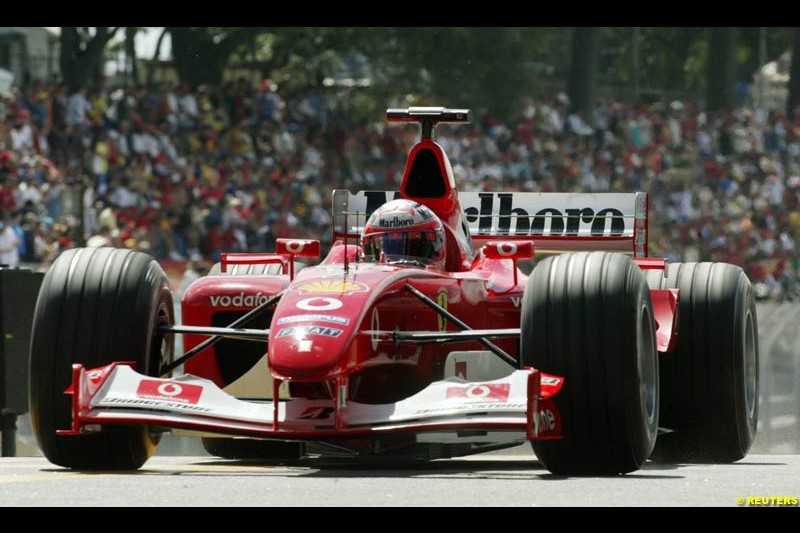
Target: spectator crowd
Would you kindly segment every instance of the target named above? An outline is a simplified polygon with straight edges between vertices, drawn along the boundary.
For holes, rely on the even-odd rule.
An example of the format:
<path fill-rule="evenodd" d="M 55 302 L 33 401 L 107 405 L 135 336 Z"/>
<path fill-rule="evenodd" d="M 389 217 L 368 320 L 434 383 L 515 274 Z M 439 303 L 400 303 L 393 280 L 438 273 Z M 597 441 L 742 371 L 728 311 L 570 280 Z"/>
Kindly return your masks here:
<path fill-rule="evenodd" d="M 216 262 L 221 251 L 272 251 L 275 237 L 317 237 L 329 246 L 331 189 L 397 189 L 407 153 L 419 135 L 415 125 L 388 126 L 382 116 L 372 121 L 356 120 L 348 94 L 321 88 L 287 95 L 267 79 L 256 86 L 241 80 L 216 87 L 179 84 L 108 86 L 103 82 L 71 92 L 61 85 L 33 84 L 25 90 L 14 89 L 0 99 L 0 263 L 41 265 L 45 269 L 62 250 L 79 245 L 127 247 L 145 251 L 162 260 Z M 594 192 L 643 190 L 650 193 L 651 254 L 675 261 L 720 260 L 742 266 L 764 294 L 783 299 L 797 298 L 800 263 L 800 118 L 747 106 L 709 114 L 693 101 L 636 105 L 598 100 L 591 117 L 569 112 L 568 100 L 562 96 L 526 100 L 512 119 L 500 122 L 484 111 L 471 126 L 439 125 L 436 138 L 448 153 L 461 190 L 552 191 Z"/>

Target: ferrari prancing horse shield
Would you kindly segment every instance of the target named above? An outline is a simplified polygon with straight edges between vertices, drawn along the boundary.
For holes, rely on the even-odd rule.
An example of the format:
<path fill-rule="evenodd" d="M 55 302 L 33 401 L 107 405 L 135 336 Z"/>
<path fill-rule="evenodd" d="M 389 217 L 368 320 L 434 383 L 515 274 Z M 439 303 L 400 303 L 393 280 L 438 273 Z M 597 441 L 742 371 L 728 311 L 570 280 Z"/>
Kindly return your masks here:
<path fill-rule="evenodd" d="M 437 295 L 437 304 L 445 310 L 447 310 L 448 306 L 448 298 L 446 289 L 440 289 Z M 447 331 L 447 318 L 440 314 L 437 314 L 438 330 L 441 331 Z"/>

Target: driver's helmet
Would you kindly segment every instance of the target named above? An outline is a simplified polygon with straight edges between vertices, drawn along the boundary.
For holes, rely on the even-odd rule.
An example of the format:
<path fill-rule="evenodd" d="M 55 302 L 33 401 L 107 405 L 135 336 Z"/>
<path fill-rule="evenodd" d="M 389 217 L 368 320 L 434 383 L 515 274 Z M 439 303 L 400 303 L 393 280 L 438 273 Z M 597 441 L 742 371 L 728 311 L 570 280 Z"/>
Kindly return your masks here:
<path fill-rule="evenodd" d="M 367 221 L 362 234 L 361 241 L 363 256 L 366 261 L 425 266 L 432 266 L 443 270 L 446 256 L 445 249 L 445 234 L 443 224 L 431 209 L 419 203 L 404 199 L 398 199 L 386 203 L 373 212 Z"/>

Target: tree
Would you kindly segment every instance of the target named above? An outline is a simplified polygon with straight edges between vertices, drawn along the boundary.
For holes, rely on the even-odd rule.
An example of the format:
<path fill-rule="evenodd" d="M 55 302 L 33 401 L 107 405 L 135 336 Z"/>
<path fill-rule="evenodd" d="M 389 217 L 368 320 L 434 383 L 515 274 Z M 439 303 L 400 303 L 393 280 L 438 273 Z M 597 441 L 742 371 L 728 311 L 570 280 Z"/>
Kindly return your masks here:
<path fill-rule="evenodd" d="M 624 86 L 632 89 L 634 95 L 638 73 L 642 97 L 667 97 L 666 92 L 690 92 L 697 89 L 696 65 L 705 64 L 705 43 L 702 28 L 688 27 L 603 27 L 601 31 L 601 41 L 598 74 L 598 85 Z M 703 48 L 698 50 L 697 43 L 702 43 Z M 699 81 L 704 81 L 702 74 Z"/>
<path fill-rule="evenodd" d="M 93 81 L 99 79 L 102 75 L 104 51 L 108 42 L 120 28 L 92 27 L 62 27 L 60 39 L 60 68 L 64 82 L 71 92 Z"/>
<path fill-rule="evenodd" d="M 731 107 L 733 103 L 736 79 L 736 38 L 737 28 L 731 27 L 715 27 L 709 29 L 709 48 L 707 68 L 707 96 L 706 101 L 709 111 L 716 111 Z"/>
<path fill-rule="evenodd" d="M 474 28 L 454 27 L 432 28 L 406 28 L 393 28 L 391 33 L 385 33 L 386 28 L 374 29 L 372 33 L 364 35 L 373 39 L 373 44 L 362 48 L 369 55 L 373 76 L 384 91 L 395 96 L 411 94 L 426 103 L 488 109 L 493 115 L 504 118 L 517 108 L 522 96 L 532 94 L 533 73 L 530 66 L 536 54 L 546 48 L 552 33 L 548 28 Z"/>
<path fill-rule="evenodd" d="M 250 41 L 253 32 L 263 31 L 263 28 L 179 27 L 167 27 L 172 39 L 172 52 L 176 70 L 181 81 L 186 81 L 195 86 L 204 83 L 217 84 L 221 83 L 228 60 L 232 53 L 239 47 L 246 44 Z"/>
<path fill-rule="evenodd" d="M 134 83 L 138 83 L 139 79 L 138 68 L 138 63 L 135 50 L 135 35 L 141 29 L 137 27 L 125 27 L 125 46 L 126 68 L 126 74 L 127 72 L 127 66 L 130 65 L 130 72 Z"/>
<path fill-rule="evenodd" d="M 789 120 L 793 121 L 795 117 L 795 111 L 800 102 L 800 28 L 794 28 L 794 41 L 792 51 L 792 56 L 790 69 L 789 90 L 786 109 L 786 115 Z"/>
<path fill-rule="evenodd" d="M 301 90 L 310 86 L 318 87 L 327 78 L 334 79 L 334 86 L 350 92 L 354 103 L 353 116 L 373 116 L 389 102 L 409 96 L 418 104 L 429 104 L 487 108 L 496 116 L 504 117 L 517 108 L 521 96 L 533 93 L 531 64 L 537 53 L 544 49 L 552 33 L 549 28 L 373 28 L 317 28 L 261 28 L 261 33 L 256 36 L 257 45 L 242 46 L 232 55 L 242 60 L 255 57 L 263 75 L 269 77 L 288 90 Z M 338 85 L 346 77 L 357 77 L 347 82 L 357 82 L 369 77 L 369 86 L 347 87 Z"/>
<path fill-rule="evenodd" d="M 600 27 L 575 27 L 573 31 L 571 50 L 571 58 L 567 88 L 567 93 L 570 99 L 570 110 L 582 112 L 585 118 L 591 117 L 593 107 L 600 45 Z"/>
<path fill-rule="evenodd" d="M 165 37 L 168 32 L 168 28 L 164 27 L 158 37 L 152 59 L 151 60 L 149 68 L 147 70 L 147 84 L 153 84 L 155 79 L 155 73 L 156 69 L 155 66 L 158 62 L 161 50 L 162 45 Z"/>
<path fill-rule="evenodd" d="M 787 50 L 791 48 L 795 35 L 795 28 L 781 27 L 740 27 L 737 31 L 737 63 L 740 79 L 750 79 L 758 69 Z"/>
<path fill-rule="evenodd" d="M 261 37 L 266 37 L 266 43 L 261 54 L 251 54 L 261 59 L 260 63 L 266 67 L 261 74 L 274 78 L 280 85 L 294 89 L 301 89 L 311 85 L 319 86 L 325 77 L 334 75 L 336 60 L 346 56 L 354 50 L 369 50 L 379 46 L 370 28 L 339 28 L 295 27 L 293 28 L 264 28 L 265 32 Z M 385 28 L 390 34 L 393 29 Z"/>

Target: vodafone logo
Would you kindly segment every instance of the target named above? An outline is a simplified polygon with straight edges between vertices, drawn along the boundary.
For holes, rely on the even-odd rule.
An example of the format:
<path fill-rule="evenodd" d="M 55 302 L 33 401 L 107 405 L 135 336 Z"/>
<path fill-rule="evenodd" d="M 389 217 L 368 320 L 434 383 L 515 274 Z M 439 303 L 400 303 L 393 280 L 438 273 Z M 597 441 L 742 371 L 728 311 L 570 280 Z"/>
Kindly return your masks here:
<path fill-rule="evenodd" d="M 301 253 L 304 249 L 305 243 L 300 241 L 290 241 L 285 244 L 286 250 L 290 253 L 297 254 Z"/>
<path fill-rule="evenodd" d="M 466 397 L 471 398 L 484 398 L 490 395 L 491 389 L 487 386 L 483 385 L 479 385 L 468 388 L 465 393 Z"/>
<path fill-rule="evenodd" d="M 164 383 L 158 387 L 158 393 L 164 396 L 171 397 L 180 395 L 183 391 L 183 389 L 180 385 L 173 383 Z"/>
<path fill-rule="evenodd" d="M 203 391 L 203 386 L 186 383 L 177 383 L 173 381 L 153 380 L 143 379 L 139 384 L 136 393 L 137 397 L 146 399 L 176 402 L 187 404 L 197 404 Z"/>
<path fill-rule="evenodd" d="M 269 296 L 259 292 L 255 294 L 247 294 L 241 292 L 237 295 L 213 295 L 209 297 L 211 307 L 255 307 L 264 303 L 269 299 Z"/>
<path fill-rule="evenodd" d="M 465 386 L 456 386 L 447 388 L 446 399 L 459 398 L 467 400 L 474 400 L 486 402 L 503 402 L 508 401 L 510 390 L 510 384 L 507 383 L 491 384 L 476 384 Z"/>
<path fill-rule="evenodd" d="M 516 254 L 518 249 L 516 244 L 512 243 L 501 243 L 497 245 L 497 251 L 498 255 L 503 256 L 512 256 Z"/>
<path fill-rule="evenodd" d="M 326 297 L 313 297 L 300 300 L 295 304 L 298 309 L 309 311 L 326 311 L 339 309 L 343 306 L 343 302 L 337 299 Z"/>

